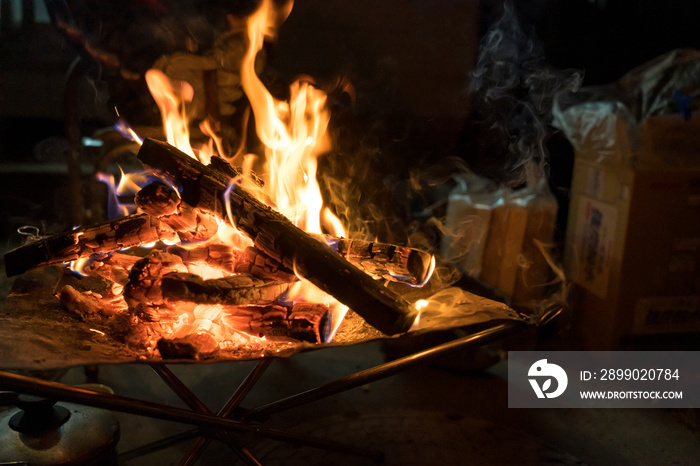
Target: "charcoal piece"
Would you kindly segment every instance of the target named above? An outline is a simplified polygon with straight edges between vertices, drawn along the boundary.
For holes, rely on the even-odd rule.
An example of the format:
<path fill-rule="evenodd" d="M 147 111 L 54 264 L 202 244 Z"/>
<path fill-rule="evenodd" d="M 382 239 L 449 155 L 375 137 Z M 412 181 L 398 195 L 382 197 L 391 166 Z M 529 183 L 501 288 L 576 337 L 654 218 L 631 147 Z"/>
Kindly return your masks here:
<path fill-rule="evenodd" d="M 287 320 L 287 314 L 288 310 L 284 306 L 275 305 L 257 308 L 259 313 L 255 319 L 251 320 L 250 325 L 252 332 L 260 336 L 289 336 L 289 324 Z"/>
<path fill-rule="evenodd" d="M 289 306 L 277 305 L 257 306 L 239 306 L 225 316 L 224 320 L 227 324 L 249 333 L 262 337 L 283 337 L 313 343 L 323 343 L 322 334 L 328 318 L 329 308 L 323 304 L 299 302 Z"/>
<path fill-rule="evenodd" d="M 206 333 L 198 333 L 179 338 L 172 339 L 160 338 L 157 343 L 157 348 L 163 359 L 184 359 L 197 360 L 214 358 L 219 352 L 218 343 L 214 337 Z"/>
<path fill-rule="evenodd" d="M 124 297 L 130 308 L 136 308 L 139 303 L 145 303 L 153 305 L 162 305 L 164 302 L 160 286 L 160 281 L 163 276 L 169 273 L 176 272 L 186 272 L 187 270 L 179 256 L 159 251 L 155 251 L 147 257 L 135 263 L 130 272 L 129 278 L 129 282 L 124 289 Z"/>
<path fill-rule="evenodd" d="M 329 309 L 326 305 L 318 303 L 295 302 L 288 314 L 289 332 L 289 336 L 299 340 L 319 343 L 323 342 L 322 334 L 327 322 Z"/>
<path fill-rule="evenodd" d="M 264 304 L 273 302 L 288 289 L 289 284 L 281 281 L 260 279 L 249 275 L 236 275 L 222 278 L 205 280 L 197 275 L 189 273 L 171 273 L 162 277 L 160 281 L 160 288 L 163 298 L 172 301 L 186 301 L 201 304 L 222 304 L 231 305 Z"/>
<path fill-rule="evenodd" d="M 141 188 L 135 195 L 134 202 L 138 207 L 151 216 L 156 217 L 167 216 L 177 214 L 180 203 L 180 199 L 175 190 L 161 181 L 156 180 Z"/>

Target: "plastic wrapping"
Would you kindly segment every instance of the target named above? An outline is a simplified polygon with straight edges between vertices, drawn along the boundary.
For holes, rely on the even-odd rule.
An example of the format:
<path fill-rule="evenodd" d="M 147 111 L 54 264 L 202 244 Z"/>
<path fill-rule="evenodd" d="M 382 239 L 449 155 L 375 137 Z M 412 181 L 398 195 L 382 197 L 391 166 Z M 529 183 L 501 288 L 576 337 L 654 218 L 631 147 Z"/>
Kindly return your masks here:
<path fill-rule="evenodd" d="M 562 131 L 581 157 L 594 157 L 593 162 L 610 166 L 634 166 L 638 161 L 638 152 L 632 149 L 639 144 L 640 133 L 645 121 L 653 117 L 679 115 L 679 118 L 688 118 L 697 107 L 700 100 L 700 51 L 687 49 L 678 49 L 665 54 L 632 70 L 616 82 L 606 86 L 586 87 L 575 93 L 562 93 L 556 96 L 553 108 L 553 125 Z"/>

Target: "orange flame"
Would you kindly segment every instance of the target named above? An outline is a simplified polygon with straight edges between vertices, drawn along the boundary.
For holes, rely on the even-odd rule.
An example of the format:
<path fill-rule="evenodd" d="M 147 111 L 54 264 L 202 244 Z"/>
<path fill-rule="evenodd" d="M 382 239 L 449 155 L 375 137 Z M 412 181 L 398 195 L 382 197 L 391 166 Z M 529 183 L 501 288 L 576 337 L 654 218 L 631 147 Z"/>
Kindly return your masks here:
<path fill-rule="evenodd" d="M 159 108 L 163 121 L 163 125 L 168 143 L 203 163 L 209 164 L 212 152 L 211 147 L 205 146 L 204 150 L 194 150 L 190 144 L 189 121 L 187 114 L 187 106 L 194 99 L 194 89 L 190 84 L 184 81 L 172 80 L 161 71 L 156 69 L 151 69 L 146 72 L 145 78 L 150 91 Z"/>
<path fill-rule="evenodd" d="M 301 228 L 312 233 L 322 233 L 322 226 L 333 234 L 340 236 L 345 234 L 340 222 L 323 204 L 320 188 L 316 179 L 317 157 L 331 149 L 330 140 L 326 132 L 330 118 L 326 105 L 326 93 L 312 85 L 309 79 L 299 79 L 290 86 L 290 100 L 286 102 L 275 99 L 268 91 L 255 72 L 255 57 L 262 48 L 266 31 L 271 27 L 270 19 L 275 17 L 271 1 L 264 0 L 258 10 L 248 19 L 248 34 L 250 45 L 241 67 L 241 83 L 245 93 L 248 97 L 255 117 L 257 134 L 266 147 L 266 193 L 273 201 L 280 212 Z"/>
<path fill-rule="evenodd" d="M 255 72 L 255 58 L 263 46 L 264 37 L 278 15 L 270 0 L 263 0 L 259 8 L 248 20 L 249 47 L 241 66 L 241 85 L 250 102 L 255 119 L 257 135 L 266 147 L 265 193 L 274 203 L 276 208 L 297 226 L 311 233 L 323 233 L 323 229 L 337 236 L 346 236 L 341 221 L 325 207 L 317 178 L 317 158 L 332 147 L 327 132 L 330 116 L 326 106 L 327 94 L 313 86 L 310 79 L 299 79 L 290 86 L 290 98 L 288 102 L 277 100 L 269 92 Z M 327 303 L 332 310 L 334 325 L 326 332 L 329 340 L 335 332 L 348 309 L 306 281 L 302 281 L 294 286 L 288 297 L 292 300 L 302 298 L 315 302 Z"/>

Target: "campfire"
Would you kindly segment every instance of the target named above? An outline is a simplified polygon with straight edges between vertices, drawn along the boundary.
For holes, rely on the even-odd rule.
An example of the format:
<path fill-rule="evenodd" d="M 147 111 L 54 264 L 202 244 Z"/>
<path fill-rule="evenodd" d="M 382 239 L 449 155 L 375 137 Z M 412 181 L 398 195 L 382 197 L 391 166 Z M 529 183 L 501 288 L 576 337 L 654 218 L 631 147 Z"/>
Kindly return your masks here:
<path fill-rule="evenodd" d="M 452 325 L 455 310 L 465 305 L 489 310 L 504 318 L 517 318 L 507 307 L 458 290 L 448 289 L 433 298 L 415 293 L 430 282 L 437 260 L 430 252 L 405 246 L 381 243 L 345 230 L 343 223 L 324 202 L 316 175 L 318 160 L 333 145 L 326 131 L 330 118 L 326 105 L 326 94 L 305 77 L 290 85 L 288 101 L 275 100 L 259 78 L 254 67 L 271 19 L 287 13 L 274 12 L 271 1 L 263 1 L 257 11 L 247 18 L 248 48 L 240 67 L 241 85 L 251 105 L 258 137 L 265 147 L 264 157 L 244 153 L 226 154 L 211 122 L 205 120 L 199 127 L 211 139 L 199 147 L 192 147 L 186 111 L 194 96 L 194 88 L 186 82 L 172 79 L 154 68 L 145 77 L 161 112 L 167 142 L 141 137 L 122 120 L 121 133 L 142 145 L 137 156 L 144 166 L 143 172 L 123 174 L 112 195 L 121 215 L 104 223 L 82 226 L 61 234 L 40 238 L 5 254 L 7 275 L 16 275 L 44 265 L 65 264 L 74 272 L 88 278 L 89 287 L 66 284 L 55 294 L 65 309 L 100 332 L 152 357 L 205 359 L 245 348 L 258 355 L 260 348 L 277 348 L 291 341 L 318 344 L 332 342 L 343 326 L 369 325 L 377 335 L 396 335 L 421 327 L 420 313 L 444 316 Z"/>

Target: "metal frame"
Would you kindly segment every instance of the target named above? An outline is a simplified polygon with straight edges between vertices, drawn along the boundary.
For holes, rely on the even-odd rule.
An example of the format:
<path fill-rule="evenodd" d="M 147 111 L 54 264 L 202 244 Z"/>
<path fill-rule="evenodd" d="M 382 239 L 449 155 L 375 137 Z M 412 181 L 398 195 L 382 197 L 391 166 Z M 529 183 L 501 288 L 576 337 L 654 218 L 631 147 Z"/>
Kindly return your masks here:
<path fill-rule="evenodd" d="M 240 404 L 274 360 L 270 358 L 261 359 L 235 391 L 222 409 L 217 413 L 213 413 L 176 377 L 164 363 L 152 363 L 151 367 L 191 410 L 182 409 L 132 398 L 95 392 L 62 384 L 0 371 L 0 388 L 103 409 L 192 425 L 197 428 L 140 447 L 120 455 L 121 460 L 137 457 L 167 448 L 177 443 L 199 437 L 196 443 L 182 460 L 181 465 L 193 465 L 212 440 L 216 439 L 226 443 L 245 464 L 254 465 L 262 464 L 247 447 L 240 442 L 239 434 L 252 433 L 264 438 L 330 450 L 368 458 L 381 462 L 384 456 L 381 451 L 293 433 L 264 426 L 265 422 L 276 413 L 297 407 L 385 378 L 455 351 L 476 347 L 501 338 L 516 331 L 526 329 L 528 325 L 519 321 L 498 321 L 479 331 L 350 375 L 279 400 L 251 409 L 241 409 Z"/>

